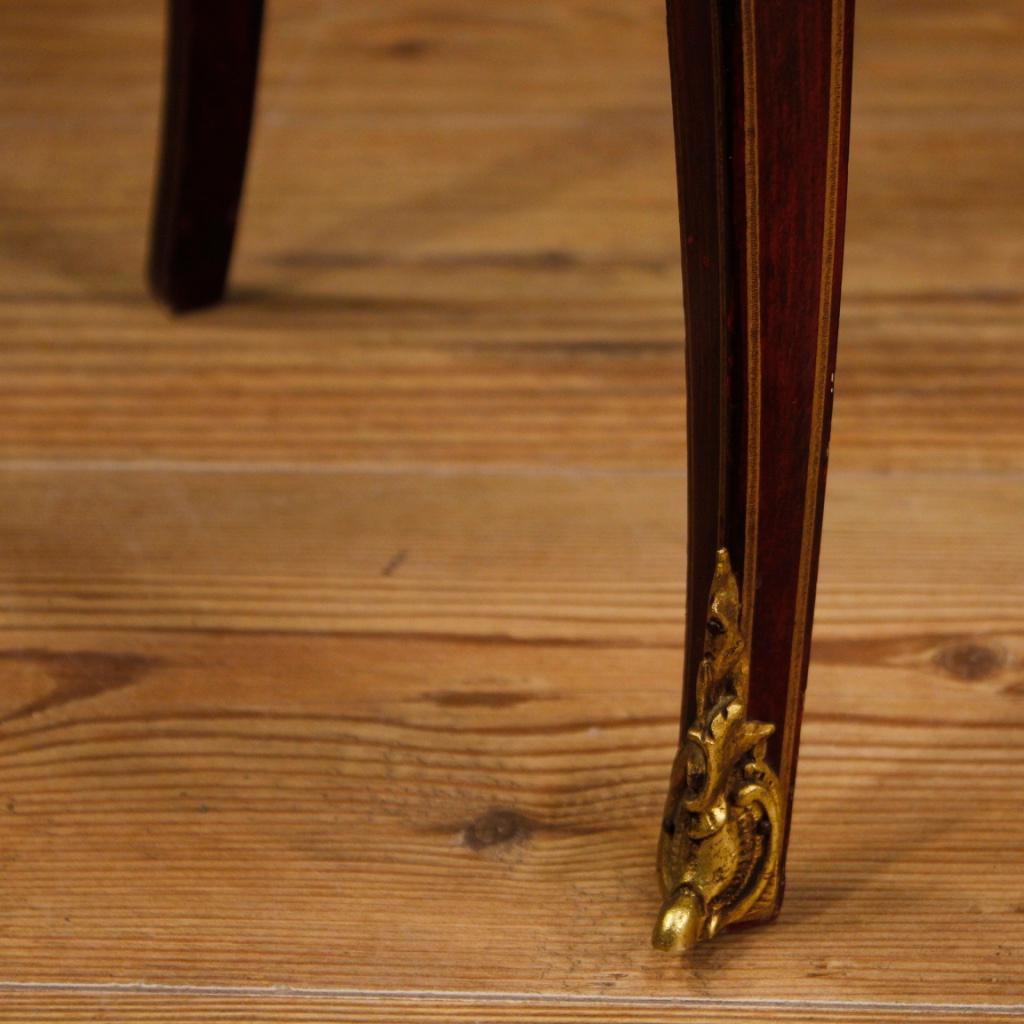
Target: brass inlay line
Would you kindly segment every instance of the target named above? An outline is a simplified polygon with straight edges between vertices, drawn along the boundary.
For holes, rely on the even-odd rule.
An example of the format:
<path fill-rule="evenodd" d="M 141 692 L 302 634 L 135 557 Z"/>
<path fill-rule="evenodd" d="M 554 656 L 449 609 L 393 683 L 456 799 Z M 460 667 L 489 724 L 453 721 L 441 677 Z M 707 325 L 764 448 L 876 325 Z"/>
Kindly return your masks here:
<path fill-rule="evenodd" d="M 745 190 L 747 315 L 746 320 L 747 380 L 746 411 L 747 415 L 746 508 L 742 595 L 742 630 L 747 637 L 751 636 L 756 594 L 760 457 L 761 379 L 760 239 L 757 72 L 755 0 L 741 0 L 741 15 L 744 109 L 744 176 Z"/>
<path fill-rule="evenodd" d="M 832 322 L 842 121 L 845 41 L 844 0 L 832 0 L 831 15 L 830 73 L 824 221 L 823 225 L 822 264 L 809 450 L 793 635 L 787 696 L 787 705 L 783 731 L 780 771 L 783 795 L 787 795 L 791 784 L 795 726 L 799 702 L 799 687 L 808 629 L 810 576 L 816 521 L 823 437 L 826 388 L 832 384 L 826 379 Z"/>

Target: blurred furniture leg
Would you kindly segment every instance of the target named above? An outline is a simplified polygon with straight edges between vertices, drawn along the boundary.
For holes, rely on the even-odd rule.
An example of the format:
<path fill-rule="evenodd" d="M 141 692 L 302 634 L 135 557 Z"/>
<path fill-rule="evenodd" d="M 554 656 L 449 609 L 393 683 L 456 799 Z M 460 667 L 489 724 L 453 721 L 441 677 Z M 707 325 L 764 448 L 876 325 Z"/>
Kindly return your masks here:
<path fill-rule="evenodd" d="M 659 871 L 664 901 L 653 935 L 656 947 L 685 950 L 729 925 L 770 920 L 780 908 L 814 600 L 831 408 L 841 270 L 848 142 L 853 0 L 669 0 L 669 37 L 678 163 L 687 332 L 689 491 L 687 624 L 682 732 L 659 842 Z"/>
<path fill-rule="evenodd" d="M 162 137 L 149 257 L 149 281 L 155 296 L 176 312 L 216 304 L 224 295 L 243 184 L 256 85 L 264 0 L 168 0 L 168 29 Z"/>

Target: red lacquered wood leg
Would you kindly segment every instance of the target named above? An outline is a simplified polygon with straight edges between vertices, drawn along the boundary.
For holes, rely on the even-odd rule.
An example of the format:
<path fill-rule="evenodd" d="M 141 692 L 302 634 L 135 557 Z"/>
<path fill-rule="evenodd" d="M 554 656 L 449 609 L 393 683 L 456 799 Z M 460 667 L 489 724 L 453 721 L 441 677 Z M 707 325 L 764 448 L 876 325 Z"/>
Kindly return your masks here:
<path fill-rule="evenodd" d="M 687 334 L 689 481 L 688 600 L 682 735 L 658 848 L 664 902 L 653 937 L 661 948 L 686 949 L 726 927 L 771 919 L 780 908 L 811 629 L 827 455 L 841 272 L 848 136 L 853 0 L 668 0 L 669 34 L 677 146 Z"/>
<path fill-rule="evenodd" d="M 224 294 L 244 178 L 257 75 L 264 0 L 169 0 L 163 129 L 149 258 L 149 281 L 155 296 L 175 311 L 186 311 L 217 303 Z"/>

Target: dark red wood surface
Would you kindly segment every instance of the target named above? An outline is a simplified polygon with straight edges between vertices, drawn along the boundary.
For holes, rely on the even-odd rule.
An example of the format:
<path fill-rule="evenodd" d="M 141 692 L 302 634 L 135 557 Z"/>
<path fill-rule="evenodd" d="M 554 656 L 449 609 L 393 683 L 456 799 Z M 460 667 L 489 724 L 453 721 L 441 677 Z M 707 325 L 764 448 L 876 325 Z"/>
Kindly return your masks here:
<path fill-rule="evenodd" d="M 777 725 L 768 753 L 787 794 L 788 825 L 808 657 L 831 410 L 846 186 L 853 0 L 726 0 L 668 0 L 669 38 L 678 162 L 687 336 L 689 479 L 688 593 L 683 728 L 690 720 L 716 548 L 726 545 L 744 589 L 744 606 L 753 600 L 748 639 L 751 651 L 750 716 Z"/>
<path fill-rule="evenodd" d="M 149 281 L 155 296 L 177 312 L 217 303 L 224 294 L 242 192 L 256 87 L 264 0 L 168 0 L 168 31 L 162 135 L 149 258 Z"/>

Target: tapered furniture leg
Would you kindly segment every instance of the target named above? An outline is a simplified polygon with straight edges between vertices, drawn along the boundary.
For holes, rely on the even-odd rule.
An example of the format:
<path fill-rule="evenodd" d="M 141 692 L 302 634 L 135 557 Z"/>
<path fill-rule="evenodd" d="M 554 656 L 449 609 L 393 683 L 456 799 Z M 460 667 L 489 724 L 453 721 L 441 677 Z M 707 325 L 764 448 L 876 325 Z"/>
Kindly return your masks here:
<path fill-rule="evenodd" d="M 263 0 L 168 0 L 168 30 L 162 139 L 149 258 L 149 280 L 154 294 L 174 311 L 185 311 L 217 303 L 224 294 L 243 184 L 254 101 L 263 14 Z"/>
<path fill-rule="evenodd" d="M 668 0 L 669 39 L 677 147 L 687 334 L 689 480 L 688 597 L 682 734 L 659 840 L 658 864 L 664 902 L 654 929 L 655 946 L 681 951 L 729 926 L 770 920 L 780 908 L 812 620 L 831 408 L 845 206 L 853 0 Z"/>

